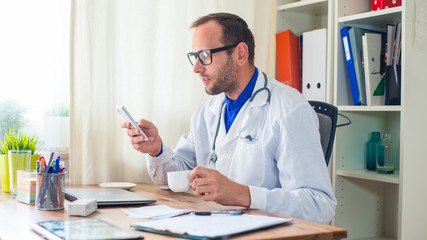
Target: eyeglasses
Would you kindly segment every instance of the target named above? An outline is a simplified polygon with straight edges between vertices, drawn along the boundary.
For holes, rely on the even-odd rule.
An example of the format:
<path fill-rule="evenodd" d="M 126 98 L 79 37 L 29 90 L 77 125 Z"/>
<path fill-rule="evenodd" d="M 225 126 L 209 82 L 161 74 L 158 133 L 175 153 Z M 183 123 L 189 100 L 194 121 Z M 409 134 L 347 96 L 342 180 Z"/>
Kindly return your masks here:
<path fill-rule="evenodd" d="M 191 64 L 194 66 L 196 62 L 197 58 L 198 58 L 202 65 L 208 65 L 212 63 L 212 54 L 218 52 L 219 52 L 233 48 L 237 46 L 239 44 L 233 44 L 235 45 L 230 45 L 218 48 L 216 48 L 208 50 L 203 50 L 196 52 L 191 52 L 187 53 L 187 56 Z"/>

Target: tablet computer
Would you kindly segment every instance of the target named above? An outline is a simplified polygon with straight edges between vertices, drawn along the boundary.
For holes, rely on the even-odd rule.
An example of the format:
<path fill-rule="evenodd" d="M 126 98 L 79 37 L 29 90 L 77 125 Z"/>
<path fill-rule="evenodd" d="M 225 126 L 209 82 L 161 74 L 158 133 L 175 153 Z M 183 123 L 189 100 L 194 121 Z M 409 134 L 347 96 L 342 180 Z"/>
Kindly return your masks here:
<path fill-rule="evenodd" d="M 124 229 L 102 220 L 94 218 L 84 218 L 86 219 L 64 220 L 60 220 L 44 221 L 36 223 L 30 223 L 30 227 L 36 232 L 45 237 L 51 240 L 58 240 L 63 239 L 70 240 L 85 239 L 89 240 L 98 239 L 103 239 L 110 240 L 108 239 L 127 240 L 139 240 L 144 238 L 137 233 L 130 230 Z"/>

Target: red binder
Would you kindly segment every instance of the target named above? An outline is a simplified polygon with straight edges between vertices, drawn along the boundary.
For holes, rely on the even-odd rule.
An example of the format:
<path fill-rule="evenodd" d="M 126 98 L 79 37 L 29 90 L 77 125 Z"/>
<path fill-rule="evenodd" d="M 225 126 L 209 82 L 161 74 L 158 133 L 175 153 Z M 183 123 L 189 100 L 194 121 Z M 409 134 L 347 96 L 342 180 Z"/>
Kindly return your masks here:
<path fill-rule="evenodd" d="M 299 54 L 299 38 L 295 35 L 288 29 L 288 30 L 281 32 L 276 34 L 276 50 L 277 72 L 277 80 L 292 87 L 296 89 L 300 92 L 302 92 L 301 87 L 300 67 Z"/>

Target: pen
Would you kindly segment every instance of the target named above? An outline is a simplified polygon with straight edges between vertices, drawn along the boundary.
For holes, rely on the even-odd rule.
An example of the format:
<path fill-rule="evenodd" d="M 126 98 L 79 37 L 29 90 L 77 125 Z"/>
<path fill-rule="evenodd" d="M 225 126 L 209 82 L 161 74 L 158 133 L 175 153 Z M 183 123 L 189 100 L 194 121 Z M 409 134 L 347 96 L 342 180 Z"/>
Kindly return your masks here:
<path fill-rule="evenodd" d="M 192 212 L 196 215 L 205 216 L 209 216 L 213 214 L 220 214 L 237 215 L 241 215 L 245 213 L 242 211 L 237 211 L 231 210 L 233 211 L 215 211 L 211 212 L 207 211 L 204 211 Z"/>
<path fill-rule="evenodd" d="M 60 163 L 60 173 L 63 173 L 65 170 L 65 164 L 62 160 Z"/>
<path fill-rule="evenodd" d="M 60 161 L 59 163 L 60 159 L 60 156 L 58 156 L 55 160 L 55 166 L 54 164 L 55 168 L 54 173 L 59 173 L 60 171 Z"/>
<path fill-rule="evenodd" d="M 53 169 L 53 158 L 54 152 L 52 152 L 50 156 L 49 163 L 48 161 L 47 170 L 46 168 L 47 173 L 52 173 Z"/>

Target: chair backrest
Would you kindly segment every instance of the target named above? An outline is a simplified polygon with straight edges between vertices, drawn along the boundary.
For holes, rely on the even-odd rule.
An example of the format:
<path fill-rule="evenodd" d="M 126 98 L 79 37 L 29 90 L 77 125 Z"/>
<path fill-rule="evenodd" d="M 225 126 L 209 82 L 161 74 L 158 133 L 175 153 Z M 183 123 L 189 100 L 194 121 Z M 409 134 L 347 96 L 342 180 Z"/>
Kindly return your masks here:
<path fill-rule="evenodd" d="M 337 125 L 338 111 L 337 107 L 330 104 L 324 102 L 314 101 L 309 101 L 309 102 L 317 114 L 319 121 L 319 128 L 322 148 L 325 156 L 326 165 L 328 165 L 332 151 L 333 144 Z"/>

